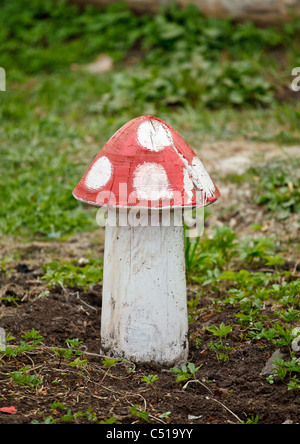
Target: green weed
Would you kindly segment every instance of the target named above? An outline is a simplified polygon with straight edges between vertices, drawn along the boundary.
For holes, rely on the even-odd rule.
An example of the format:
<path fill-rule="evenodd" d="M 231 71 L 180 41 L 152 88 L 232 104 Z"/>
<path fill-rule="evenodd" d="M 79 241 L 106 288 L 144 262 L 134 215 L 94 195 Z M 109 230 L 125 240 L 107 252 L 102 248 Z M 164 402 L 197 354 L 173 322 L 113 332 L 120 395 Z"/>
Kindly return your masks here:
<path fill-rule="evenodd" d="M 72 413 L 71 409 L 67 409 L 65 405 L 60 402 L 53 402 L 51 405 L 51 409 L 55 410 L 57 415 L 59 409 L 64 412 L 60 417 L 55 419 L 51 416 L 46 417 L 42 422 L 35 420 L 32 421 L 31 424 L 46 424 L 69 423 L 78 423 L 81 418 L 86 418 L 86 420 L 93 423 L 93 422 L 97 421 L 96 415 L 91 407 L 84 411 L 79 411 L 75 413 Z M 99 424 L 103 423 L 100 420 Z M 112 422 L 104 422 L 107 423 L 114 423 Z"/>
<path fill-rule="evenodd" d="M 157 375 L 149 374 L 150 375 L 146 375 L 141 378 L 141 381 L 144 382 L 148 385 L 152 385 L 158 378 L 158 376 Z"/>
<path fill-rule="evenodd" d="M 187 300 L 188 319 L 188 322 L 191 323 L 196 322 L 194 321 L 198 318 L 200 311 L 197 307 L 200 299 L 200 295 L 198 295 L 194 298 L 191 298 Z"/>
<path fill-rule="evenodd" d="M 284 259 L 280 257 L 276 254 L 279 248 L 278 242 L 276 245 L 276 239 L 268 237 L 263 237 L 255 239 L 250 236 L 246 236 L 241 243 L 239 250 L 240 254 L 240 258 L 250 265 L 254 265 L 269 264 L 273 257 L 276 256 L 276 263 L 283 263 Z"/>
<path fill-rule="evenodd" d="M 293 356 L 290 361 L 285 361 L 281 359 L 274 359 L 274 373 L 267 378 L 270 384 L 274 384 L 276 377 L 282 382 L 287 384 L 289 390 L 293 390 L 300 389 L 300 359 Z"/>
<path fill-rule="evenodd" d="M 25 332 L 22 336 L 23 340 L 20 341 L 20 345 L 16 346 L 12 345 L 8 345 L 2 350 L 0 350 L 0 355 L 2 354 L 8 357 L 16 357 L 25 353 L 31 352 L 37 348 L 44 338 L 40 334 L 39 336 L 39 331 L 32 329 L 29 333 L 29 331 Z M 5 339 L 6 344 L 16 339 L 9 332 Z"/>
<path fill-rule="evenodd" d="M 197 367 L 193 363 L 189 363 L 186 365 L 182 365 L 181 368 L 174 367 L 170 369 L 170 373 L 174 373 L 176 376 L 176 382 L 180 383 L 187 380 L 194 379 L 195 377 L 196 372 L 201 368 L 202 364 L 201 365 Z"/>
<path fill-rule="evenodd" d="M 300 157 L 291 158 L 287 155 L 282 159 L 275 159 L 266 163 L 260 163 L 250 168 L 242 175 L 238 177 L 234 175 L 229 175 L 228 180 L 235 182 L 247 182 L 252 184 L 252 199 L 254 203 L 259 205 L 264 206 L 270 216 L 274 216 L 280 220 L 287 219 L 291 214 L 299 212 L 300 206 Z"/>
<path fill-rule="evenodd" d="M 219 280 L 233 280 L 239 283 L 243 283 L 249 287 L 249 279 L 253 287 L 261 283 L 267 284 L 268 273 L 251 273 L 247 270 L 243 268 L 238 271 L 233 270 L 237 266 L 241 267 L 242 265 L 260 267 L 271 263 L 273 264 L 280 265 L 286 260 L 277 252 L 281 249 L 278 243 L 274 238 L 265 237 L 255 238 L 248 236 L 241 240 L 237 238 L 235 231 L 226 226 L 214 228 L 212 237 L 208 238 L 204 235 L 193 249 L 192 253 L 188 258 L 188 277 L 194 281 L 205 286 L 209 284 L 213 285 Z"/>
<path fill-rule="evenodd" d="M 75 359 L 75 360 L 67 364 L 67 366 L 75 367 L 78 368 L 85 367 L 87 364 L 87 360 L 82 360 L 78 358 Z"/>
<path fill-rule="evenodd" d="M 233 327 L 233 325 L 229 325 L 227 326 L 222 322 L 219 327 L 215 325 L 212 325 L 208 327 L 206 327 L 207 332 L 208 331 L 219 338 L 219 341 L 214 343 L 208 343 L 209 348 L 217 353 L 216 354 L 216 355 L 219 361 L 224 361 L 228 359 L 228 355 L 222 352 L 225 351 L 229 351 L 234 349 L 231 347 L 225 346 L 223 343 L 223 338 L 226 339 L 228 334 L 232 331 Z"/>
<path fill-rule="evenodd" d="M 257 322 L 253 324 L 250 328 L 248 334 L 249 338 L 256 340 L 260 340 L 265 339 L 269 341 L 273 344 L 280 347 L 285 347 L 290 348 L 294 338 L 292 332 L 292 328 L 286 325 L 282 324 L 283 323 L 279 321 L 275 323 L 274 322 L 272 328 L 264 328 L 263 322 Z"/>
<path fill-rule="evenodd" d="M 39 375 L 31 375 L 29 374 L 30 368 L 30 366 L 26 366 L 10 374 L 11 379 L 16 383 L 20 385 L 25 386 L 40 388 L 42 384 L 43 381 L 41 376 Z"/>
<path fill-rule="evenodd" d="M 16 0 L 4 3 L 1 16 L 2 64 L 18 72 L 31 74 L 43 72 L 53 72 L 66 69 L 73 63 L 85 62 L 105 51 L 117 61 L 124 59 L 132 48 L 139 46 L 143 62 L 133 71 L 122 70 L 112 77 L 112 81 L 107 88 L 105 99 L 101 104 L 102 111 L 111 112 L 123 108 L 131 107 L 133 102 L 138 107 L 148 102 L 155 104 L 159 101 L 161 106 L 195 103 L 200 99 L 202 103 L 210 107 L 215 107 L 225 102 L 232 105 L 263 103 L 271 103 L 272 93 L 270 84 L 250 58 L 243 57 L 247 51 L 259 53 L 263 50 L 283 43 L 284 34 L 274 29 L 267 32 L 273 36 L 273 40 L 267 40 L 264 32 L 253 26 L 249 33 L 249 25 L 239 27 L 238 32 L 229 20 L 216 20 L 204 18 L 196 7 L 192 6 L 179 10 L 173 6 L 163 9 L 154 18 L 147 15 L 136 16 L 123 4 L 111 6 L 105 9 L 89 7 L 83 12 L 75 6 L 61 1 L 56 3 L 35 1 L 28 3 L 27 11 L 21 13 Z M 221 59 L 220 55 L 226 48 L 229 57 Z M 121 42 L 119 38 L 120 32 L 123 37 Z M 292 30 L 290 40 L 294 36 Z M 237 56 L 243 60 L 236 60 Z"/>
<path fill-rule="evenodd" d="M 130 412 L 133 417 L 137 417 L 147 422 L 149 422 L 149 417 L 150 413 L 143 409 L 138 407 L 138 405 L 133 405 L 135 406 L 129 407 Z"/>
<path fill-rule="evenodd" d="M 80 286 L 86 289 L 92 285 L 97 284 L 102 281 L 103 269 L 103 258 L 97 259 L 90 259 L 87 264 L 81 265 L 74 261 L 69 262 L 65 261 L 58 262 L 54 261 L 44 266 L 43 268 L 45 272 L 41 279 L 48 281 L 49 288 L 58 285 L 62 287 L 68 287 Z"/>
<path fill-rule="evenodd" d="M 111 367 L 117 364 L 118 364 L 119 360 L 118 359 L 110 358 L 106 357 L 102 362 L 103 367 Z"/>
<path fill-rule="evenodd" d="M 240 422 L 243 424 L 258 424 L 259 422 L 259 416 L 257 415 L 253 416 L 255 415 L 250 415 L 250 417 L 245 421 Z"/>
<path fill-rule="evenodd" d="M 222 322 L 219 327 L 215 325 L 210 326 L 205 329 L 214 335 L 218 337 L 222 340 L 222 338 L 226 338 L 229 332 L 231 332 L 233 327 L 234 326 L 230 325 L 227 326 Z"/>
<path fill-rule="evenodd" d="M 145 383 L 153 389 L 155 393 L 156 397 L 156 400 L 158 403 L 159 399 L 158 393 L 157 391 L 154 383 L 159 379 L 158 375 L 148 374 L 149 375 L 145 375 L 141 378 L 141 382 L 143 382 Z"/>
<path fill-rule="evenodd" d="M 274 161 L 260 167 L 255 167 L 251 168 L 250 173 L 257 178 L 257 186 L 254 187 L 253 198 L 255 203 L 265 206 L 267 210 L 276 215 L 277 219 L 285 219 L 292 213 L 296 213 L 300 211 L 300 159 L 295 158 L 287 161 Z"/>
<path fill-rule="evenodd" d="M 101 420 L 100 419 L 99 424 L 116 424 L 114 423 L 120 424 L 120 421 L 116 418 L 112 416 L 112 417 L 109 418 L 105 420 Z"/>
<path fill-rule="evenodd" d="M 80 346 L 82 343 L 82 341 L 80 341 L 76 338 L 71 340 L 69 339 L 66 340 L 67 347 L 65 348 L 52 348 L 52 351 L 57 355 L 59 359 L 59 364 L 63 359 L 65 360 L 69 360 L 81 355 L 82 351 L 80 350 Z M 78 364 L 80 364 L 79 360 L 78 362 L 77 360 Z"/>

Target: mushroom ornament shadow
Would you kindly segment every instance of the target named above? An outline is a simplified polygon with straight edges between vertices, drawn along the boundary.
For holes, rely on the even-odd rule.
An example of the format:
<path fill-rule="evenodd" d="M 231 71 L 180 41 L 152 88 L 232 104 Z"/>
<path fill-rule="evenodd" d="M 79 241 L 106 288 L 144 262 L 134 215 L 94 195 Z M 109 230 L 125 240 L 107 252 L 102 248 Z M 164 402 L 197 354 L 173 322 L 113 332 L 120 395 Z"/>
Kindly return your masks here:
<path fill-rule="evenodd" d="M 134 362 L 170 366 L 186 361 L 188 356 L 188 326 L 184 242 L 184 212 L 211 204 L 220 197 L 220 192 L 193 150 L 177 131 L 161 119 L 151 116 L 141 116 L 128 122 L 111 137 L 92 162 L 73 192 L 73 197 L 86 204 L 103 208 L 106 213 L 105 243 L 101 327 L 101 353 L 112 357 L 122 357 Z"/>

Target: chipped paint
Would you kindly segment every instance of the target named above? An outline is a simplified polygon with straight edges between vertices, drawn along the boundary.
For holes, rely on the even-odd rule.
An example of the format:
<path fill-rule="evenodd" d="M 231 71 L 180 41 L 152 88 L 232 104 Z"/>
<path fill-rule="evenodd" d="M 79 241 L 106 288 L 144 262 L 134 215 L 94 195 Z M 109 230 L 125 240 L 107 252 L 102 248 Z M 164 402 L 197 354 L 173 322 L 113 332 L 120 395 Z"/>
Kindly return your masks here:
<path fill-rule="evenodd" d="M 214 195 L 215 191 L 215 186 L 207 172 L 204 166 L 200 160 L 197 156 L 195 156 L 192 161 L 192 171 L 194 182 L 194 183 L 199 190 L 203 190 L 206 196 L 212 197 Z"/>
<path fill-rule="evenodd" d="M 193 181 L 192 181 L 188 171 L 187 169 L 184 169 L 184 188 L 187 195 L 187 202 L 189 205 L 192 201 L 194 193 L 193 194 L 194 186 Z"/>

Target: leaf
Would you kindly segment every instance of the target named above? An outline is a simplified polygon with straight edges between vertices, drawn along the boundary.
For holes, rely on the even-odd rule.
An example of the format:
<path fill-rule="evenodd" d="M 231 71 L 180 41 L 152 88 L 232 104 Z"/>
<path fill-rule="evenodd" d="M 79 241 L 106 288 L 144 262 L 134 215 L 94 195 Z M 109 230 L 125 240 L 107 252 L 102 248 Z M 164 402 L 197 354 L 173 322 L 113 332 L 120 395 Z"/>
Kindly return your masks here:
<path fill-rule="evenodd" d="M 4 407 L 0 408 L 0 412 L 11 414 L 15 414 L 17 410 L 15 407 L 16 406 L 11 406 L 9 407 Z"/>

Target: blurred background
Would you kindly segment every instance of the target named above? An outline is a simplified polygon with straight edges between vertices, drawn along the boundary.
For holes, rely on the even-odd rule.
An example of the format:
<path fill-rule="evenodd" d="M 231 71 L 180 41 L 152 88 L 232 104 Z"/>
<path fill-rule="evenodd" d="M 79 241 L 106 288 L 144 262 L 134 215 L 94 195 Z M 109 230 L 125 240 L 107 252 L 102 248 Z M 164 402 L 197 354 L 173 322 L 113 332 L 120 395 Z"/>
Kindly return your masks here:
<path fill-rule="evenodd" d="M 128 120 L 143 114 L 153 114 L 173 125 L 207 163 L 209 171 L 221 190 L 229 182 L 251 184 L 252 202 L 263 204 L 282 221 L 299 211 L 299 175 L 294 173 L 299 166 L 299 92 L 292 90 L 292 69 L 300 64 L 300 34 L 299 1 L 288 2 L 252 1 L 189 1 L 170 2 L 130 0 L 124 3 L 97 0 L 72 2 L 56 0 L 2 0 L 0 19 L 0 65 L 6 72 L 6 91 L 0 92 L 0 196 L 0 231 L 3 236 L 20 236 L 24 238 L 62 239 L 68 235 L 95 228 L 95 212 L 84 210 L 72 196 L 72 191 L 90 163 L 108 138 Z M 261 161 L 268 149 L 281 151 L 283 146 L 292 148 L 284 162 L 269 163 L 254 171 L 248 156 L 259 153 Z"/>

